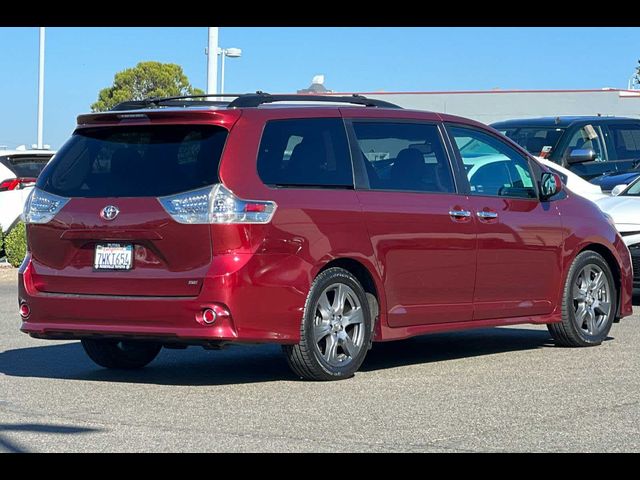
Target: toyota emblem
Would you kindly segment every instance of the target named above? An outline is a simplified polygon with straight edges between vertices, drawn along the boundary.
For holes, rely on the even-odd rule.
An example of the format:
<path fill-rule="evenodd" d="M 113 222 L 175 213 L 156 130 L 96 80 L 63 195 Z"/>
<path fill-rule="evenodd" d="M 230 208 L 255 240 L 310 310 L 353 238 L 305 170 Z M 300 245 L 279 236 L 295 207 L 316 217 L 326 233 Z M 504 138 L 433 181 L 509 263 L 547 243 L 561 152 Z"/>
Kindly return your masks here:
<path fill-rule="evenodd" d="M 109 206 L 104 207 L 101 212 L 100 215 L 103 219 L 108 220 L 114 220 L 117 216 L 119 213 L 119 209 L 115 206 L 111 205 L 107 205 Z"/>

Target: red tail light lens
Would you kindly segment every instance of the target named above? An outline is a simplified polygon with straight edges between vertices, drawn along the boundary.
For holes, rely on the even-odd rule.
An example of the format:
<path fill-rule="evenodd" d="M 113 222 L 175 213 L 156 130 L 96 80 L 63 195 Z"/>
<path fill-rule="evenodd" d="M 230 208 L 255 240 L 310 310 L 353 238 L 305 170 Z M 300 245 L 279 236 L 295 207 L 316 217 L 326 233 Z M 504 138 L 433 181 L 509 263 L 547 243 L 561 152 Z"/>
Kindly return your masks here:
<path fill-rule="evenodd" d="M 34 185 L 36 181 L 36 178 L 24 177 L 26 178 L 18 178 L 5 180 L 0 183 L 0 191 L 7 191 L 19 189 Z"/>
<path fill-rule="evenodd" d="M 191 224 L 201 224 L 205 223 L 220 224 L 264 224 L 270 222 L 277 207 L 274 201 L 245 200 L 236 196 L 222 184 L 217 184 L 213 186 L 165 197 L 160 197 L 159 201 L 165 209 L 177 222 Z"/>
<path fill-rule="evenodd" d="M 245 206 L 244 211 L 247 212 L 266 212 L 268 206 L 262 203 L 247 203 Z"/>

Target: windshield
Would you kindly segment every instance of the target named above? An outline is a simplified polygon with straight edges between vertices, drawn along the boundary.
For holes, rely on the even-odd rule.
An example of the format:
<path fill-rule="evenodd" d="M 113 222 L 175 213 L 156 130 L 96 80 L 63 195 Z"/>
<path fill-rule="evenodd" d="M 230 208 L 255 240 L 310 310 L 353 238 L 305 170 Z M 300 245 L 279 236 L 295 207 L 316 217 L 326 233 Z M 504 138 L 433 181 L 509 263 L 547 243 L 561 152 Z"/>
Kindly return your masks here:
<path fill-rule="evenodd" d="M 619 195 L 621 196 L 640 196 L 640 177 L 637 178 L 628 188 Z"/>
<path fill-rule="evenodd" d="M 511 127 L 507 128 L 498 128 L 499 132 L 511 139 L 527 150 L 531 154 L 539 157 L 546 158 L 551 154 L 565 130 L 564 128 L 550 127 Z"/>
<path fill-rule="evenodd" d="M 17 178 L 37 178 L 53 154 L 54 153 L 42 155 L 35 155 L 31 154 L 25 155 L 18 154 L 14 155 L 0 157 L 0 164 L 5 166 L 14 173 Z"/>
<path fill-rule="evenodd" d="M 45 191 L 65 197 L 131 197 L 164 196 L 208 186 L 218 182 L 218 167 L 228 131 L 219 126 L 205 125 L 145 125 L 141 126 L 87 128 L 76 131 L 42 173 L 36 186 Z"/>

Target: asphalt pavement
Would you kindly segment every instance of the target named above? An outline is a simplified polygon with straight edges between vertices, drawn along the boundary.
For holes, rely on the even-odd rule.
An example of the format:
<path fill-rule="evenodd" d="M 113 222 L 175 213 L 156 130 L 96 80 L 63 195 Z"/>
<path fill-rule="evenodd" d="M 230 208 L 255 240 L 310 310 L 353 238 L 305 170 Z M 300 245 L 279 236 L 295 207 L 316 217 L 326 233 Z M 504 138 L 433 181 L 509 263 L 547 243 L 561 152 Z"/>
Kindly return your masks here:
<path fill-rule="evenodd" d="M 243 346 L 215 352 L 193 347 L 186 350 L 164 350 L 146 369 L 130 372 L 109 371 L 94 365 L 85 355 L 79 343 L 37 340 L 19 332 L 15 269 L 0 269 L 0 452 L 126 452 L 151 451 L 239 452 L 250 451 L 287 452 L 311 451 L 416 452 L 578 451 L 597 452 L 640 451 L 640 312 L 614 325 L 608 340 L 595 348 L 573 349 L 555 347 L 545 327 L 523 326 L 432 335 L 399 342 L 374 345 L 361 370 L 351 379 L 339 382 L 319 383 L 300 381 L 290 372 L 278 346 Z"/>

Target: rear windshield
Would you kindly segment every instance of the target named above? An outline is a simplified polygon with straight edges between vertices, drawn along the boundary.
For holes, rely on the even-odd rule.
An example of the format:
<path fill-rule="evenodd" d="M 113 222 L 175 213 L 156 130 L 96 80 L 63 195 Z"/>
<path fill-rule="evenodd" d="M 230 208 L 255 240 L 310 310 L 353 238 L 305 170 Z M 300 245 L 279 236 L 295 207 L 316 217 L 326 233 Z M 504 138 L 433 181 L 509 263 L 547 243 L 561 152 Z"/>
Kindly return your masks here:
<path fill-rule="evenodd" d="M 87 128 L 77 130 L 61 149 L 39 178 L 37 184 L 42 190 L 65 197 L 140 197 L 169 195 L 218 183 L 218 168 L 228 131 L 221 127 L 209 125 L 147 125 L 143 126 L 128 126 Z"/>
<path fill-rule="evenodd" d="M 509 128 L 497 128 L 497 130 L 511 139 L 527 150 L 530 153 L 535 156 L 548 157 L 558 144 L 558 142 L 565 130 L 564 128 L 548 127 L 511 127 Z"/>
<path fill-rule="evenodd" d="M 18 155 L 4 156 L 0 157 L 0 163 L 6 167 L 19 178 L 37 178 L 53 154 L 47 155 Z"/>

